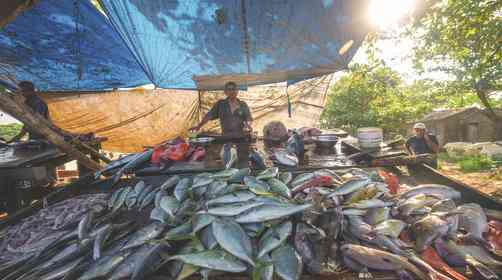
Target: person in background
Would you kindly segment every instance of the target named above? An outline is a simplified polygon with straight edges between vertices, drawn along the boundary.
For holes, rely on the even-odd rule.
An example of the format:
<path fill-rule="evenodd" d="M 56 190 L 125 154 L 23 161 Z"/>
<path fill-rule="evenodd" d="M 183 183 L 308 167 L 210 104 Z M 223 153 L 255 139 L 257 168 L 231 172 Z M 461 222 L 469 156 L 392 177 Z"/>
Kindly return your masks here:
<path fill-rule="evenodd" d="M 238 89 L 236 82 L 227 82 L 224 87 L 224 92 L 227 97 L 228 98 L 218 101 L 204 117 L 200 123 L 189 130 L 194 131 L 199 131 L 204 124 L 211 120 L 219 119 L 222 130 L 223 136 L 236 137 L 241 137 L 252 132 L 252 117 L 248 106 L 245 102 L 237 99 Z"/>
<path fill-rule="evenodd" d="M 25 99 L 25 104 L 29 107 L 36 113 L 48 120 L 50 120 L 48 107 L 46 103 L 36 94 L 34 83 L 27 81 L 23 81 L 18 84 L 19 92 Z M 27 134 L 29 134 L 29 140 L 41 140 L 46 139 L 41 135 L 32 131 L 24 125 L 19 134 L 14 137 L 7 142 L 17 142 Z"/>
<path fill-rule="evenodd" d="M 288 130 L 286 127 L 282 122 L 278 121 L 270 121 L 264 126 L 263 131 L 263 139 L 266 146 L 269 147 L 280 145 L 285 143 L 288 139 Z"/>
<path fill-rule="evenodd" d="M 430 154 L 432 157 L 430 161 L 425 163 L 431 167 L 437 168 L 437 161 L 436 156 L 439 150 L 439 146 L 437 138 L 433 135 L 428 133 L 425 124 L 421 123 L 416 123 L 413 128 L 415 135 L 409 138 L 405 144 L 406 149 L 410 155 L 414 156 Z M 420 177 L 424 167 L 422 164 L 409 164 L 408 167 L 409 174 L 413 176 Z"/>

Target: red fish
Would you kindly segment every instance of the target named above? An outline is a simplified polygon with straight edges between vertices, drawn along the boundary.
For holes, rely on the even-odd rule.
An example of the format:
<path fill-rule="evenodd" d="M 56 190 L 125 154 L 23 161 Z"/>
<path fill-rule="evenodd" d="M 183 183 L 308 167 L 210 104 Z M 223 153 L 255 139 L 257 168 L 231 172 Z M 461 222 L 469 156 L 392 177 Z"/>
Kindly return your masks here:
<path fill-rule="evenodd" d="M 421 257 L 424 261 L 432 267 L 447 274 L 453 278 L 457 280 L 467 280 L 469 279 L 456 271 L 443 261 L 439 255 L 437 253 L 431 246 L 429 246 L 422 252 Z"/>
<path fill-rule="evenodd" d="M 317 188 L 327 186 L 331 186 L 333 183 L 333 178 L 329 176 L 316 176 L 311 180 L 309 181 L 304 183 L 303 185 L 296 187 L 292 190 L 293 194 L 298 193 L 304 191 L 308 193 L 307 189 L 313 188 Z"/>
<path fill-rule="evenodd" d="M 395 174 L 386 172 L 382 170 L 379 170 L 379 175 L 384 178 L 385 183 L 387 184 L 391 194 L 397 194 L 399 190 L 399 180 L 397 176 Z"/>

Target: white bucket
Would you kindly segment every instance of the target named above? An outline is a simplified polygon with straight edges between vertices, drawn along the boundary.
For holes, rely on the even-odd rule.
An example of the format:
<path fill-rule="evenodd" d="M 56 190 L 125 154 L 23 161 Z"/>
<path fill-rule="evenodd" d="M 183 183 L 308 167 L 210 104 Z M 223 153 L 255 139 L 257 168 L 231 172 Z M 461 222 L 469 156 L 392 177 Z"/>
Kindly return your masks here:
<path fill-rule="evenodd" d="M 379 148 L 383 140 L 383 131 L 381 128 L 373 127 L 367 127 L 363 128 L 359 128 L 357 131 L 357 136 L 360 148 L 367 149 L 372 149 Z"/>

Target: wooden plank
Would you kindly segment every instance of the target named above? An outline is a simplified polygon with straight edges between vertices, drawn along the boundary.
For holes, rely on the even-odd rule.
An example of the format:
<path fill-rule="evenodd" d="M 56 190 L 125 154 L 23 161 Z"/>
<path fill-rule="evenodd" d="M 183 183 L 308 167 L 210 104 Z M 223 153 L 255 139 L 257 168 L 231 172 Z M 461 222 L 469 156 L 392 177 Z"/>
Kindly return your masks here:
<path fill-rule="evenodd" d="M 100 170 L 100 165 L 86 156 L 85 154 L 76 149 L 70 144 L 65 141 L 64 137 L 57 132 L 58 130 L 49 121 L 35 113 L 28 106 L 24 104 L 23 100 L 18 97 L 4 91 L 0 91 L 0 109 L 8 113 L 20 121 L 34 131 L 44 136 L 49 141 L 61 150 L 73 158 L 78 160 L 86 167 L 92 170 Z"/>

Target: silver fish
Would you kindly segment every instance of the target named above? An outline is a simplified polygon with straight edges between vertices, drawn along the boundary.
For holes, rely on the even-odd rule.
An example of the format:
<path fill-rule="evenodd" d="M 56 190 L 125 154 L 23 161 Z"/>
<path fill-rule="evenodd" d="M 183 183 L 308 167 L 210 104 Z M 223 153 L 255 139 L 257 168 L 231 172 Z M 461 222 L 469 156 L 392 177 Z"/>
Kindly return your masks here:
<path fill-rule="evenodd" d="M 209 206 L 217 204 L 224 204 L 240 202 L 245 202 L 250 200 L 256 197 L 256 195 L 249 191 L 244 191 L 246 190 L 242 191 L 239 191 L 225 195 L 207 201 L 207 205 Z"/>
<path fill-rule="evenodd" d="M 287 185 L 292 181 L 293 177 L 292 173 L 290 172 L 281 172 L 279 175 L 279 179 L 285 184 Z"/>
<path fill-rule="evenodd" d="M 437 239 L 443 237 L 448 233 L 449 229 L 449 225 L 447 221 L 436 215 L 429 215 L 414 223 L 411 227 L 416 237 L 415 250 L 419 252 L 423 251 Z"/>
<path fill-rule="evenodd" d="M 209 174 L 208 176 L 215 179 L 227 179 L 233 176 L 239 172 L 239 170 L 234 168 L 230 168 L 230 169 L 223 170 L 212 174 Z"/>
<path fill-rule="evenodd" d="M 382 208 L 378 208 L 368 209 L 368 210 L 364 216 L 364 218 L 365 222 L 373 226 L 386 220 L 390 217 L 390 208 L 386 207 L 380 207 Z"/>
<path fill-rule="evenodd" d="M 164 229 L 165 225 L 161 223 L 154 222 L 140 229 L 131 235 L 131 236 L 127 242 L 122 248 L 122 250 L 135 247 L 143 244 L 148 241 L 153 239 L 159 236 Z"/>
<path fill-rule="evenodd" d="M 486 215 L 480 205 L 473 203 L 467 203 L 469 204 L 464 204 L 457 207 L 457 211 L 461 213 L 458 217 L 459 217 L 459 227 L 467 232 L 469 237 L 484 244 L 483 233 L 488 232 L 488 223 Z"/>
<path fill-rule="evenodd" d="M 250 169 L 248 168 L 242 168 L 244 169 L 239 169 L 238 172 L 234 173 L 228 180 L 228 182 L 232 183 L 236 183 L 239 184 L 243 182 L 243 179 L 244 177 L 249 175 L 250 173 Z"/>
<path fill-rule="evenodd" d="M 216 219 L 214 216 L 206 214 L 195 214 L 192 219 L 192 233 L 194 234 L 196 233 L 205 227 L 209 225 Z"/>
<path fill-rule="evenodd" d="M 116 202 L 122 191 L 124 191 L 125 188 L 120 188 L 113 192 L 109 200 L 108 201 L 108 208 L 113 208 L 113 206 Z"/>
<path fill-rule="evenodd" d="M 191 188 L 194 189 L 201 187 L 207 186 L 211 184 L 215 179 L 211 177 L 207 176 L 197 176 L 195 177 L 194 178 L 193 183 Z"/>
<path fill-rule="evenodd" d="M 192 238 L 191 234 L 192 232 L 192 226 L 191 222 L 188 222 L 181 225 L 171 229 L 167 231 L 163 238 L 166 240 L 172 241 L 179 240 L 188 240 Z"/>
<path fill-rule="evenodd" d="M 161 189 L 156 193 L 154 203 L 155 207 L 160 207 L 160 202 L 162 198 L 162 197 L 167 196 L 168 196 L 168 193 L 164 190 Z"/>
<path fill-rule="evenodd" d="M 106 225 L 102 228 L 96 233 L 96 237 L 94 241 L 93 248 L 93 259 L 96 260 L 100 258 L 102 254 L 102 248 L 112 232 L 113 228 L 113 226 L 109 224 L 107 225 Z"/>
<path fill-rule="evenodd" d="M 352 208 L 361 209 L 365 209 L 378 208 L 391 206 L 395 203 L 391 202 L 385 202 L 381 200 L 377 199 L 367 199 L 369 200 L 364 200 L 354 203 L 347 205 L 347 207 Z"/>
<path fill-rule="evenodd" d="M 210 250 L 201 252 L 188 254 L 176 255 L 170 258 L 170 260 L 180 260 L 186 263 L 191 264 L 196 266 L 210 269 L 236 273 L 243 272 L 247 269 L 246 265 L 239 261 L 229 257 L 221 250 Z"/>
<path fill-rule="evenodd" d="M 315 177 L 315 174 L 313 173 L 304 173 L 300 175 L 299 175 L 293 179 L 290 185 L 293 187 L 296 187 L 302 185 L 307 182 L 311 180 Z"/>
<path fill-rule="evenodd" d="M 244 182 L 249 188 L 249 189 L 255 193 L 259 194 L 262 193 L 266 193 L 270 191 L 270 186 L 265 182 L 258 180 L 254 177 L 249 176 L 245 176 L 244 178 Z"/>
<path fill-rule="evenodd" d="M 126 187 L 121 193 L 119 197 L 117 199 L 114 205 L 113 206 L 112 211 L 114 212 L 121 208 L 124 204 L 127 197 L 130 191 L 131 193 L 132 189 L 131 187 Z"/>
<path fill-rule="evenodd" d="M 279 168 L 277 167 L 272 167 L 263 171 L 256 176 L 256 179 L 259 180 L 265 180 L 277 177 L 277 176 L 279 173 Z"/>
<path fill-rule="evenodd" d="M 263 203 L 255 202 L 247 202 L 243 203 L 240 203 L 228 204 L 221 206 L 208 208 L 207 212 L 203 211 L 198 213 L 207 213 L 211 215 L 220 216 L 235 216 L 242 213 L 246 211 L 257 207 L 263 205 Z"/>
<path fill-rule="evenodd" d="M 159 189 L 152 191 L 145 196 L 141 202 L 139 209 L 140 211 L 151 204 L 155 200 L 156 196 L 156 194 L 161 190 Z"/>
<path fill-rule="evenodd" d="M 160 187 L 161 190 L 167 190 L 171 188 L 176 186 L 181 179 L 178 175 L 174 175 L 165 181 Z"/>
<path fill-rule="evenodd" d="M 191 180 L 188 178 L 183 178 L 185 179 L 181 179 L 176 186 L 175 189 L 174 193 L 177 200 L 181 202 L 187 198 L 188 198 L 188 192 L 191 184 Z"/>
<path fill-rule="evenodd" d="M 285 184 L 280 180 L 275 178 L 272 178 L 268 180 L 268 183 L 270 187 L 270 191 L 273 193 L 275 193 L 287 198 L 291 198 L 291 192 L 287 185 Z"/>
<path fill-rule="evenodd" d="M 402 231 L 406 228 L 407 224 L 404 222 L 400 220 L 394 219 L 389 219 L 384 221 L 383 221 L 375 226 L 373 231 L 377 234 L 379 234 L 389 236 L 394 238 L 398 238 Z"/>
<path fill-rule="evenodd" d="M 284 150 L 278 150 L 274 152 L 274 156 L 279 163 L 283 165 L 293 167 L 298 166 L 299 162 L 299 161 L 298 157 L 294 154 L 292 154 Z"/>
<path fill-rule="evenodd" d="M 212 224 L 213 235 L 220 246 L 228 252 L 240 259 L 248 263 L 253 266 L 256 266 L 252 258 L 253 256 L 253 251 L 251 241 L 248 236 L 245 232 L 240 225 L 228 219 L 216 219 Z"/>
<path fill-rule="evenodd" d="M 271 204 L 259 206 L 243 214 L 236 217 L 236 222 L 241 223 L 248 223 L 263 222 L 273 220 L 294 214 L 305 210 L 312 207 L 312 204 L 296 205 L 287 205 Z"/>
<path fill-rule="evenodd" d="M 89 280 L 101 277 L 104 277 L 110 273 L 124 261 L 132 252 L 132 250 L 123 250 L 116 254 L 103 257 L 96 261 L 91 264 L 91 265 L 78 280 Z"/>
<path fill-rule="evenodd" d="M 292 231 L 292 223 L 288 221 L 270 228 L 266 231 L 260 239 L 258 246 L 259 250 L 257 255 L 258 259 L 264 256 L 284 243 L 289 236 L 291 235 Z"/>
<path fill-rule="evenodd" d="M 169 217 L 168 213 L 161 208 L 160 207 L 156 207 L 151 211 L 150 215 L 150 219 L 156 221 L 163 223 L 165 223 L 168 221 Z"/>
<path fill-rule="evenodd" d="M 153 191 L 154 189 L 152 185 L 147 185 L 139 194 L 137 200 L 138 206 L 142 206 L 141 205 L 145 197 Z"/>
<path fill-rule="evenodd" d="M 117 280 L 121 279 L 128 278 L 133 274 L 135 270 L 146 256 L 153 246 L 148 244 L 143 244 L 140 248 L 136 250 L 132 250 L 132 254 L 128 255 L 125 260 L 120 263 L 107 279 L 113 280 Z"/>
<path fill-rule="evenodd" d="M 207 250 L 211 250 L 215 249 L 218 245 L 218 244 L 212 230 L 212 225 L 209 225 L 201 230 L 199 233 L 199 238 L 201 243 Z"/>
<path fill-rule="evenodd" d="M 440 256 L 449 264 L 453 266 L 457 266 L 468 265 L 473 268 L 480 273 L 483 278 L 488 279 L 499 279 L 496 273 L 488 267 L 471 255 L 465 251 L 454 242 L 450 240 L 446 241 L 439 239 L 435 241 L 435 246 Z"/>
<path fill-rule="evenodd" d="M 171 196 L 165 196 L 161 198 L 160 203 L 160 208 L 164 210 L 169 216 L 174 218 L 174 217 L 180 206 L 180 205 L 179 201 L 175 198 Z"/>
<path fill-rule="evenodd" d="M 418 194 L 421 194 L 436 197 L 440 199 L 460 199 L 461 195 L 459 192 L 450 187 L 442 185 L 432 184 L 423 184 L 425 185 L 420 185 L 402 193 L 400 196 L 403 199 L 407 199 Z"/>
<path fill-rule="evenodd" d="M 271 255 L 272 261 L 276 274 L 281 278 L 285 280 L 299 280 L 302 274 L 303 268 L 303 264 L 302 259 L 298 253 L 296 252 L 294 248 L 288 245 L 285 245 L 274 250 Z"/>
<path fill-rule="evenodd" d="M 82 240 L 88 237 L 91 229 L 94 218 L 94 216 L 97 214 L 93 211 L 89 211 L 80 222 L 79 222 L 77 231 L 78 233 L 78 237 L 81 241 Z"/>
<path fill-rule="evenodd" d="M 355 178 L 357 179 L 352 179 L 344 183 L 337 188 L 335 190 L 330 196 L 342 195 L 346 195 L 356 191 L 370 184 L 371 181 L 368 179 L 363 179 Z"/>
<path fill-rule="evenodd" d="M 160 243 L 155 245 L 147 251 L 144 258 L 140 259 L 138 263 L 136 264 L 132 273 L 131 280 L 148 279 L 145 277 L 154 273 L 166 262 L 168 258 L 167 251 L 170 249 L 168 245 Z"/>
<path fill-rule="evenodd" d="M 352 244 L 345 244 L 341 246 L 340 250 L 344 257 L 346 257 L 366 267 L 378 270 L 388 270 L 395 271 L 406 270 L 415 274 L 419 279 L 426 280 L 430 279 L 425 274 L 412 264 L 405 258 L 385 251 Z"/>

